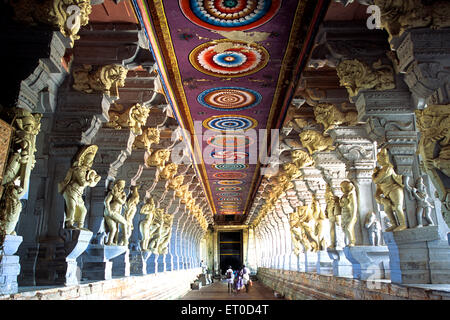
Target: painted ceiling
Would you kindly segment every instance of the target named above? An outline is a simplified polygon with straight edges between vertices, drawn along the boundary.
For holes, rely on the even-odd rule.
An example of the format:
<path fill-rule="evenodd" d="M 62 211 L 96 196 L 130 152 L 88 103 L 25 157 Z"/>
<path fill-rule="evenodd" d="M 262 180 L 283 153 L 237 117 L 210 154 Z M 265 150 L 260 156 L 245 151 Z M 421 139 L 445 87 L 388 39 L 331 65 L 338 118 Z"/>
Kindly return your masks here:
<path fill-rule="evenodd" d="M 163 78 L 171 104 L 180 123 L 191 134 L 192 152 L 199 161 L 196 167 L 202 177 L 204 190 L 214 214 L 224 214 L 243 215 L 250 203 L 260 178 L 260 163 L 256 161 L 255 146 L 259 152 L 268 137 L 259 130 L 277 128 L 289 103 L 289 95 L 295 86 L 292 80 L 299 68 L 298 63 L 309 25 L 321 1 L 272 0 L 165 0 L 143 1 L 135 0 L 141 21 L 145 26 L 158 62 L 164 65 Z"/>

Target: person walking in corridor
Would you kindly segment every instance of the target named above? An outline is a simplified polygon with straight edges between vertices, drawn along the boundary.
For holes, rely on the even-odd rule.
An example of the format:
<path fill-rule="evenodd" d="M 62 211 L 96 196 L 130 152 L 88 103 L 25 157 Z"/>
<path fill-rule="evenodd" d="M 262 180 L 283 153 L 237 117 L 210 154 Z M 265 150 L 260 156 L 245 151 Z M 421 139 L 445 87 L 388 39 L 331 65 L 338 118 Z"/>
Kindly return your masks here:
<path fill-rule="evenodd" d="M 226 271 L 225 276 L 226 274 L 226 279 L 228 287 L 228 293 L 232 293 L 233 286 L 234 280 L 234 276 L 233 271 L 231 266 L 228 266 L 228 269 Z"/>
<path fill-rule="evenodd" d="M 243 283 L 245 286 L 247 294 L 249 291 L 249 287 L 251 282 L 250 277 L 250 269 L 244 265 L 243 264 L 242 275 Z"/>

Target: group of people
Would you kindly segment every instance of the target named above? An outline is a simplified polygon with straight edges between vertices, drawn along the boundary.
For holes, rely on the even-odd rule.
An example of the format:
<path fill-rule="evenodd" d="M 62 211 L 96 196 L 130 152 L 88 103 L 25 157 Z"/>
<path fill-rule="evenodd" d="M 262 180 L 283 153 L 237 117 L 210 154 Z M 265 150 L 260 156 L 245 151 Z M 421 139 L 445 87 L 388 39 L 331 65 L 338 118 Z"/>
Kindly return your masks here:
<path fill-rule="evenodd" d="M 226 280 L 228 285 L 228 293 L 234 292 L 238 293 L 245 287 L 246 292 L 249 293 L 249 288 L 252 284 L 250 277 L 250 272 L 249 268 L 244 265 L 239 269 L 233 270 L 231 266 L 229 266 L 225 273 Z"/>

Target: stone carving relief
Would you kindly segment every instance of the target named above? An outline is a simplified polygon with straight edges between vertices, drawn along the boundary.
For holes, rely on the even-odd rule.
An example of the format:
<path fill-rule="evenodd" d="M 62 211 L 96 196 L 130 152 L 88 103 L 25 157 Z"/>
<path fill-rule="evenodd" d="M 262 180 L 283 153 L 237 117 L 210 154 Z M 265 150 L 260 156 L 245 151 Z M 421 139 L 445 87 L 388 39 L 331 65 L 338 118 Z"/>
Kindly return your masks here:
<path fill-rule="evenodd" d="M 170 180 L 174 178 L 177 173 L 178 167 L 178 165 L 174 163 L 168 163 L 161 172 L 160 175 L 161 178 L 166 180 Z"/>
<path fill-rule="evenodd" d="M 332 191 L 331 187 L 327 184 L 325 196 L 326 204 L 326 209 L 325 213 L 329 221 L 330 231 L 330 248 L 336 248 L 337 244 L 337 240 L 336 235 L 337 227 L 341 225 L 341 213 L 339 201 L 339 197 L 335 196 Z"/>
<path fill-rule="evenodd" d="M 392 67 L 388 65 L 383 65 L 381 60 L 376 61 L 370 66 L 356 59 L 344 60 L 339 63 L 336 68 L 337 73 L 340 80 L 340 85 L 346 88 L 351 97 L 358 95 L 361 90 L 376 90 L 383 91 L 395 88 L 394 71 Z"/>
<path fill-rule="evenodd" d="M 101 178 L 95 171 L 91 169 L 99 146 L 93 145 L 88 146 L 82 147 L 72 164 L 63 181 L 58 184 L 58 192 L 62 194 L 65 200 L 65 214 L 66 212 L 64 227 L 68 229 L 84 229 L 84 223 L 87 212 L 82 196 L 85 188 L 88 187 L 95 187 Z"/>
<path fill-rule="evenodd" d="M 294 164 L 295 164 L 298 169 L 308 167 L 310 167 L 314 165 L 314 159 L 306 152 L 302 150 L 295 150 L 291 152 L 291 157 Z"/>
<path fill-rule="evenodd" d="M 331 137 L 327 137 L 323 136 L 320 132 L 313 130 L 304 130 L 299 134 L 300 140 L 302 144 L 308 151 L 311 155 L 317 152 L 324 151 L 330 151 L 336 148 L 332 145 L 333 141 Z"/>
<path fill-rule="evenodd" d="M 314 113 L 316 121 L 324 126 L 324 133 L 338 125 L 355 125 L 357 122 L 357 117 L 358 115 L 356 111 L 341 112 L 335 105 L 327 103 L 318 103 L 314 108 Z"/>
<path fill-rule="evenodd" d="M 169 185 L 169 189 L 177 191 L 180 188 L 184 181 L 184 176 L 182 175 L 178 175 L 180 176 L 174 177 L 174 178 L 170 180 Z"/>
<path fill-rule="evenodd" d="M 20 200 L 28 190 L 30 175 L 35 165 L 36 137 L 40 130 L 42 114 L 33 114 L 26 110 L 17 108 L 14 111 L 14 119 L 12 123 L 13 132 L 11 146 L 9 150 L 8 157 L 2 181 L 0 187 L 0 232 L 1 238 L 5 235 L 15 235 L 15 228 L 19 219 L 22 208 Z M 8 153 L 8 145 L 4 151 Z"/>
<path fill-rule="evenodd" d="M 149 115 L 150 109 L 146 107 L 139 104 L 135 104 L 127 110 L 125 112 L 121 113 L 114 111 L 109 111 L 109 121 L 105 125 L 106 127 L 113 128 L 119 130 L 123 128 L 130 128 L 133 133 L 138 136 L 144 134 L 141 127 L 145 125 Z"/>
<path fill-rule="evenodd" d="M 152 144 L 159 144 L 160 142 L 160 131 L 158 128 L 154 128 L 146 127 L 148 128 L 144 128 L 143 133 L 135 138 L 133 145 L 133 148 L 138 149 L 144 149 L 151 153 L 151 148 Z"/>
<path fill-rule="evenodd" d="M 448 17 L 450 16 L 450 3 L 447 1 L 435 1 L 430 5 L 424 4 L 424 2 L 420 0 L 374 0 L 374 4 L 380 8 L 381 12 L 381 25 L 389 33 L 390 38 L 402 35 L 406 30 L 414 28 L 429 27 L 436 29 L 441 28 L 450 27 L 450 22 Z"/>
<path fill-rule="evenodd" d="M 325 238 L 323 234 L 323 223 L 326 218 L 325 214 L 322 209 L 318 200 L 314 194 L 313 195 L 311 206 L 312 210 L 312 214 L 314 221 L 315 224 L 314 229 L 315 238 L 316 238 L 319 245 L 318 251 L 319 250 L 326 250 L 326 249 L 328 245 Z"/>
<path fill-rule="evenodd" d="M 89 65 L 84 65 L 83 67 L 75 68 L 72 73 L 74 82 L 73 85 L 73 89 L 83 92 L 88 93 L 101 92 L 109 96 L 119 97 L 118 88 L 125 86 L 125 81 L 128 71 L 128 69 L 121 65 L 108 65 L 95 68 Z"/>
<path fill-rule="evenodd" d="M 381 245 L 381 233 L 382 229 L 381 224 L 375 213 L 376 212 L 368 212 L 365 218 L 364 227 L 367 229 L 369 241 L 370 245 L 374 246 L 378 246 Z"/>
<path fill-rule="evenodd" d="M 313 230 L 310 225 L 310 222 L 314 222 L 313 212 L 311 206 L 299 206 L 290 216 L 290 221 L 291 231 L 293 235 L 296 244 L 294 246 L 298 252 L 299 248 L 298 244 L 300 243 L 303 247 L 305 251 L 318 251 L 320 246 L 317 238 Z"/>
<path fill-rule="evenodd" d="M 150 156 L 146 160 L 146 165 L 150 167 L 155 166 L 153 167 L 157 167 L 161 172 L 163 170 L 165 166 L 167 161 L 169 161 L 171 153 L 172 152 L 168 149 L 159 149 L 159 150 L 152 152 Z"/>
<path fill-rule="evenodd" d="M 32 25 L 40 23 L 50 25 L 59 28 L 60 32 L 66 37 L 70 38 L 73 46 L 73 42 L 79 39 L 78 33 L 81 27 L 87 25 L 89 21 L 89 16 L 92 11 L 91 0 L 48 0 L 44 1 L 26 0 L 18 0 L 10 2 L 14 10 L 16 20 L 22 22 Z"/>
<path fill-rule="evenodd" d="M 117 180 L 114 184 L 111 191 L 109 191 L 104 201 L 105 205 L 104 216 L 106 224 L 108 227 L 109 231 L 107 240 L 106 245 L 125 245 L 126 241 L 126 231 L 129 227 L 128 222 L 122 214 L 122 209 L 126 201 L 126 195 L 124 191 L 126 181 L 122 180 Z M 120 226 L 123 232 L 122 240 L 119 243 L 119 228 Z"/>
<path fill-rule="evenodd" d="M 423 227 L 423 220 L 425 220 L 428 226 L 434 225 L 431 215 L 432 208 L 434 208 L 431 197 L 427 193 L 425 184 L 422 177 L 419 177 L 416 182 L 415 187 L 411 187 L 407 181 L 405 181 L 405 186 L 412 196 L 416 202 L 416 216 L 418 224 L 417 224 L 416 228 Z"/>
<path fill-rule="evenodd" d="M 352 182 L 348 181 L 342 181 L 341 184 L 341 190 L 343 193 L 339 201 L 341 211 L 342 221 L 342 225 L 345 235 L 346 241 L 346 245 L 350 246 L 354 246 L 356 243 L 355 234 L 355 230 L 354 230 L 357 219 L 358 206 L 357 201 L 356 189 Z"/>
<path fill-rule="evenodd" d="M 403 190 L 404 186 L 402 180 L 402 176 L 397 174 L 396 173 L 390 161 L 388 153 L 386 149 L 382 148 L 377 157 L 377 162 L 382 168 L 376 167 L 372 175 L 373 182 L 376 184 L 375 200 L 384 206 L 384 210 L 388 217 L 392 226 L 386 230 L 387 232 L 392 231 L 399 231 L 407 229 L 406 222 L 406 218 L 403 209 L 404 192 Z"/>
<path fill-rule="evenodd" d="M 127 220 L 127 224 L 126 228 L 122 231 L 125 233 L 124 238 L 124 245 L 128 247 L 129 241 L 129 239 L 132 233 L 133 227 L 133 220 L 137 210 L 137 206 L 140 200 L 140 196 L 138 190 L 139 190 L 139 186 L 132 186 L 131 191 L 128 197 L 124 207 L 125 211 L 124 215 L 126 222 Z"/>
<path fill-rule="evenodd" d="M 143 220 L 140 221 L 139 227 L 141 238 L 141 247 L 142 251 L 148 251 L 148 247 L 150 239 L 150 228 L 152 224 L 154 215 L 155 215 L 156 209 L 155 203 L 153 198 L 148 198 L 146 202 L 142 207 L 140 211 L 141 215 L 145 216 Z"/>

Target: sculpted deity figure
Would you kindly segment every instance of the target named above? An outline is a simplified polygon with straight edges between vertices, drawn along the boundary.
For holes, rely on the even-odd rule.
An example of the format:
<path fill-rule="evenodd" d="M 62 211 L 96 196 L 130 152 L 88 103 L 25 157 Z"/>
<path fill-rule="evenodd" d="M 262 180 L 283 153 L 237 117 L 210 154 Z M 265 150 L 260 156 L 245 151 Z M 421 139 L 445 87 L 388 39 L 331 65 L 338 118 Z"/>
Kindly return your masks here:
<path fill-rule="evenodd" d="M 324 125 L 324 132 L 326 132 L 331 129 L 332 129 L 336 126 L 344 124 L 345 125 L 353 125 L 357 123 L 357 112 L 351 111 L 345 113 L 340 111 L 335 105 L 327 103 L 318 103 L 314 108 L 314 112 L 315 118 L 317 123 Z"/>
<path fill-rule="evenodd" d="M 168 244 L 170 240 L 172 232 L 172 227 L 174 215 L 172 214 L 164 214 L 163 219 L 163 223 L 161 229 L 161 233 L 160 238 L 157 245 L 156 251 L 160 254 L 167 254 L 168 252 Z"/>
<path fill-rule="evenodd" d="M 291 152 L 291 157 L 293 162 L 299 169 L 307 167 L 310 167 L 314 165 L 314 161 L 312 157 L 306 152 L 302 150 L 295 150 Z"/>
<path fill-rule="evenodd" d="M 125 86 L 125 81 L 128 71 L 128 69 L 121 65 L 110 65 L 102 66 L 95 70 L 89 65 L 84 65 L 83 68 L 73 70 L 73 76 L 74 80 L 73 89 L 86 93 L 101 92 L 107 95 L 119 97 L 118 88 Z"/>
<path fill-rule="evenodd" d="M 124 215 L 128 225 L 127 226 L 124 231 L 125 235 L 124 236 L 125 240 L 123 245 L 128 246 L 129 239 L 131 235 L 133 228 L 133 221 L 135 214 L 137 210 L 137 206 L 139 202 L 140 198 L 139 191 L 138 193 L 139 187 L 137 186 L 132 186 L 131 191 L 129 195 L 125 204 L 125 213 Z"/>
<path fill-rule="evenodd" d="M 114 183 L 111 191 L 107 195 L 104 202 L 105 206 L 104 215 L 106 223 L 109 229 L 109 233 L 106 245 L 124 245 L 126 242 L 126 230 L 129 226 L 127 221 L 123 215 L 122 217 L 122 208 L 126 201 L 126 195 L 124 191 L 125 185 L 125 180 L 119 180 Z M 119 226 L 123 227 L 122 228 L 123 234 L 122 240 L 118 243 Z"/>
<path fill-rule="evenodd" d="M 160 176 L 162 179 L 169 180 L 173 179 L 176 174 L 177 174 L 178 166 L 178 165 L 174 163 L 170 163 L 166 165 L 162 171 L 161 170 Z"/>
<path fill-rule="evenodd" d="M 150 154 L 151 152 L 151 148 L 152 144 L 159 144 L 160 142 L 160 130 L 157 128 L 146 127 L 148 128 L 144 128 L 143 133 L 135 138 L 135 140 L 133 144 L 133 148 L 138 149 L 146 149 Z"/>
<path fill-rule="evenodd" d="M 124 113 L 120 113 L 115 111 L 109 111 L 109 122 L 105 124 L 106 127 L 113 128 L 119 130 L 123 128 L 130 128 L 133 133 L 138 136 L 143 134 L 142 128 L 146 123 L 148 116 L 149 116 L 150 108 L 148 108 L 139 104 L 135 104 L 126 111 Z"/>
<path fill-rule="evenodd" d="M 374 4 L 380 8 L 381 14 L 381 26 L 386 29 L 390 36 L 390 40 L 394 36 L 400 36 L 408 29 L 424 27 L 441 28 L 450 27 L 450 22 L 448 18 L 450 14 L 450 2 L 443 0 L 439 1 L 435 1 L 431 4 L 427 5 L 422 0 L 374 0 Z"/>
<path fill-rule="evenodd" d="M 392 231 L 399 231 L 407 229 L 405 215 L 403 209 L 404 192 L 403 190 L 404 186 L 402 182 L 402 176 L 395 173 L 393 166 L 390 161 L 387 150 L 384 148 L 377 154 L 377 161 L 381 168 L 375 168 L 372 177 L 373 181 L 376 185 L 375 200 L 384 206 L 384 210 L 390 221 L 392 226 L 386 230 L 387 232 Z"/>
<path fill-rule="evenodd" d="M 345 234 L 346 240 L 348 246 L 354 246 L 356 242 L 355 236 L 355 232 L 354 228 L 357 221 L 357 213 L 358 209 L 357 198 L 355 187 L 352 182 L 348 181 L 344 181 L 340 184 L 343 194 L 340 199 L 339 203 L 341 210 L 342 222 L 342 226 Z"/>
<path fill-rule="evenodd" d="M 381 60 L 373 63 L 371 67 L 367 65 L 367 64 L 356 59 L 352 60 L 345 60 L 339 63 L 336 69 L 340 81 L 340 85 L 346 88 L 351 97 L 358 95 L 361 90 L 376 90 L 383 91 L 395 88 L 394 73 L 392 66 L 382 64 Z"/>
<path fill-rule="evenodd" d="M 93 10 L 89 0 L 63 0 L 41 1 L 18 0 L 10 2 L 15 12 L 15 19 L 19 21 L 31 24 L 41 23 L 58 27 L 61 33 L 66 37 L 70 38 L 73 47 L 74 40 L 81 38 L 77 35 L 81 27 L 87 25 L 89 21 L 89 16 Z"/>
<path fill-rule="evenodd" d="M 12 141 L 0 189 L 0 223 L 1 234 L 11 235 L 15 234 L 14 230 L 19 219 L 22 207 L 20 200 L 25 194 L 28 189 L 30 175 L 35 163 L 35 155 L 36 149 L 35 145 L 36 137 L 40 130 L 42 114 L 33 114 L 24 109 L 15 108 L 14 111 L 14 118 L 12 125 L 14 132 L 12 136 Z M 1 192 L 2 188 L 6 192 Z"/>
<path fill-rule="evenodd" d="M 300 245 L 303 241 L 303 234 L 299 224 L 299 218 L 298 211 L 296 210 L 289 215 L 289 221 L 291 233 L 293 249 L 294 254 L 297 255 L 301 253 L 302 251 Z"/>
<path fill-rule="evenodd" d="M 95 187 L 101 178 L 95 171 L 91 169 L 98 147 L 99 146 L 93 145 L 82 147 L 63 181 L 58 184 L 58 192 L 63 194 L 65 201 L 65 211 L 66 215 L 65 220 L 65 228 L 84 229 L 84 223 L 87 212 L 82 196 L 85 188 L 88 187 Z"/>
<path fill-rule="evenodd" d="M 310 222 L 314 220 L 313 213 L 311 206 L 297 206 L 298 225 L 301 230 L 300 241 L 304 247 L 305 251 L 313 251 L 315 252 L 320 250 L 320 245 L 319 240 L 314 232 L 310 226 Z"/>
<path fill-rule="evenodd" d="M 330 225 L 330 242 L 331 240 L 330 248 L 336 248 L 337 243 L 336 238 L 336 228 L 341 225 L 341 212 L 339 204 L 339 197 L 335 196 L 332 191 L 331 187 L 327 184 L 325 196 L 327 206 L 326 207 L 326 217 L 328 218 Z"/>
<path fill-rule="evenodd" d="M 317 152 L 330 150 L 334 150 L 333 141 L 331 137 L 325 137 L 320 133 L 314 130 L 304 130 L 299 134 L 300 140 L 302 144 L 308 151 L 311 155 Z"/>
<path fill-rule="evenodd" d="M 161 172 L 164 168 L 166 163 L 170 158 L 171 150 L 167 149 L 160 149 L 151 153 L 150 157 L 147 158 L 146 162 L 147 166 L 156 166 Z"/>
<path fill-rule="evenodd" d="M 376 212 L 369 212 L 366 216 L 364 225 L 365 227 L 368 231 L 369 239 L 369 243 L 373 246 L 377 246 L 381 245 L 381 230 L 382 232 L 381 224 L 375 213 Z"/>
<path fill-rule="evenodd" d="M 424 218 L 428 225 L 429 226 L 435 225 L 434 224 L 431 217 L 431 212 L 434 207 L 432 203 L 432 199 L 428 196 L 424 182 L 422 177 L 419 177 L 416 181 L 415 188 L 411 188 L 408 184 L 405 184 L 406 188 L 411 192 L 416 201 L 416 216 L 418 223 L 417 228 L 423 227 L 423 220 Z"/>
<path fill-rule="evenodd" d="M 157 248 L 159 240 L 161 237 L 163 229 L 164 219 L 164 209 L 158 208 L 157 208 L 154 215 L 153 221 L 149 229 L 150 240 L 147 248 L 154 253 L 157 253 Z"/>
<path fill-rule="evenodd" d="M 183 175 L 179 175 L 179 176 L 172 178 L 169 183 L 169 189 L 177 191 L 180 188 L 184 181 L 184 177 Z"/>
<path fill-rule="evenodd" d="M 313 195 L 313 201 L 311 205 L 312 213 L 313 218 L 315 223 L 314 233 L 318 241 L 319 245 L 319 250 L 326 250 L 327 246 L 326 239 L 325 239 L 322 231 L 323 229 L 323 223 L 326 218 L 326 217 L 320 205 L 320 203 L 316 197 L 316 195 Z"/>
<path fill-rule="evenodd" d="M 145 204 L 141 207 L 140 214 L 146 217 L 144 219 L 140 221 L 139 227 L 141 236 L 141 249 L 144 251 L 148 250 L 148 246 L 150 239 L 150 228 L 156 211 L 156 207 L 153 198 L 148 198 Z"/>

